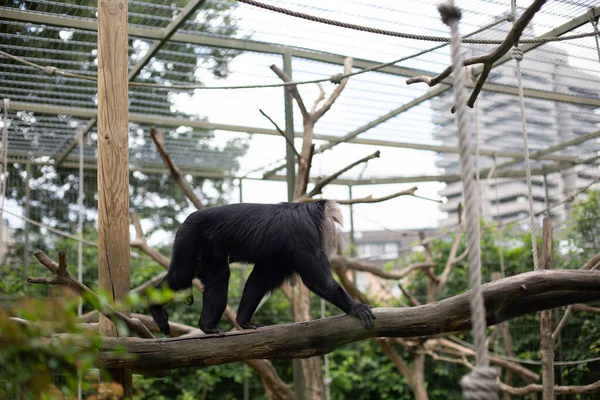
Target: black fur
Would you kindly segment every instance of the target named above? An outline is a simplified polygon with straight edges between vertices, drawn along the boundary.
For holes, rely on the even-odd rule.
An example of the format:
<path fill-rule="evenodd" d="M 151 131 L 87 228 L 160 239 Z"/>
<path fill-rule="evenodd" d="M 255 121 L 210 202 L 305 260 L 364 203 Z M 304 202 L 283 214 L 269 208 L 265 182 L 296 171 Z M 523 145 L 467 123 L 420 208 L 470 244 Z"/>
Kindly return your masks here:
<path fill-rule="evenodd" d="M 355 302 L 332 277 L 328 257 L 324 248 L 324 219 L 329 217 L 326 210 L 328 203 L 324 200 L 307 203 L 253 204 L 247 203 L 229 205 L 197 211 L 188 216 L 176 233 L 170 266 L 166 278 L 169 288 L 176 291 L 190 288 L 194 278 L 199 278 L 204 285 L 203 306 L 198 326 L 205 333 L 224 333 L 216 327 L 226 307 L 228 295 L 229 262 L 254 263 L 254 267 L 245 285 L 237 316 L 237 322 L 244 329 L 257 328 L 250 320 L 264 295 L 277 288 L 294 273 L 298 273 L 305 285 L 312 291 L 348 314 L 356 316 L 368 327 L 373 326 L 374 317 L 369 306 Z M 163 333 L 169 334 L 168 314 L 161 305 L 152 305 L 150 309 L 154 319 Z"/>

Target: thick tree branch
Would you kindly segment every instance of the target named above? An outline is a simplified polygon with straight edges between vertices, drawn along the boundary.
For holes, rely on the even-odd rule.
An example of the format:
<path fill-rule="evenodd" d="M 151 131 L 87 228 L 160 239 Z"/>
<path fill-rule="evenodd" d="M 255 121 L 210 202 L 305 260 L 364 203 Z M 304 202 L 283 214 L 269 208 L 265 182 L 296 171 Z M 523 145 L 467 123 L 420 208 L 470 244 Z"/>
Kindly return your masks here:
<path fill-rule="evenodd" d="M 44 265 L 54 276 L 55 283 L 69 287 L 82 297 L 88 296 L 95 299 L 95 304 L 101 304 L 100 312 L 114 323 L 124 322 L 129 329 L 137 334 L 142 338 L 154 338 L 151 332 L 138 320 L 131 318 L 116 310 L 109 304 L 100 300 L 99 296 L 86 286 L 75 278 L 67 269 L 66 256 L 65 252 L 59 250 L 59 262 L 58 264 L 40 250 L 35 250 L 34 255 L 42 265 Z M 27 278 L 28 283 L 40 283 L 40 278 Z"/>
<path fill-rule="evenodd" d="M 150 135 L 153 140 L 160 155 L 171 176 L 183 191 L 188 199 L 193 203 L 196 208 L 200 210 L 204 208 L 204 206 L 199 198 L 195 193 L 181 172 L 172 159 L 167 150 L 164 141 L 164 132 L 158 132 L 154 126 L 150 130 Z"/>
<path fill-rule="evenodd" d="M 100 364 L 106 366 L 121 366 L 128 367 L 141 366 L 160 369 L 223 364 L 243 360 L 261 358 L 285 359 L 310 357 L 330 352 L 339 345 L 372 337 L 404 337 L 425 336 L 446 332 L 464 331 L 471 328 L 468 292 L 438 302 L 417 307 L 403 308 L 380 308 L 372 310 L 377 317 L 374 329 L 365 329 L 358 319 L 350 316 L 339 316 L 304 322 L 266 327 L 254 330 L 226 333 L 224 337 L 216 335 L 207 335 L 190 338 L 173 338 L 150 340 L 141 340 L 133 338 L 105 338 L 104 347 L 100 354 Z M 560 271 L 529 272 L 483 285 L 487 325 L 494 325 L 508 319 L 545 309 L 600 299 L 600 271 Z M 110 351 L 121 345 L 137 357 L 124 359 Z"/>
<path fill-rule="evenodd" d="M 312 197 L 321 193 L 322 193 L 322 190 L 325 186 L 333 181 L 342 174 L 347 171 L 362 163 L 368 162 L 369 160 L 380 157 L 380 151 L 377 151 L 372 154 L 354 162 L 327 177 L 324 178 L 315 184 L 314 188 L 305 196 Z"/>
<path fill-rule="evenodd" d="M 294 144 L 292 140 L 286 135 L 284 131 L 280 129 L 276 122 L 261 109 L 259 109 L 260 113 L 268 119 L 274 126 L 278 132 L 286 141 L 288 145 L 293 151 L 298 158 L 301 158 L 301 156 L 296 149 Z"/>
<path fill-rule="evenodd" d="M 483 68 L 478 78 L 472 93 L 468 100 L 467 105 L 472 108 L 495 62 L 505 55 L 513 46 L 517 45 L 520 38 L 523 32 L 534 16 L 542 7 L 546 2 L 546 0 L 534 0 L 531 4 L 515 22 L 506 37 L 503 43 L 490 53 L 486 55 L 470 57 L 462 61 L 465 67 L 470 65 L 479 64 L 483 64 Z M 423 75 L 410 78 L 405 83 L 410 84 L 419 82 L 423 82 L 432 87 L 449 77 L 452 72 L 452 66 L 449 66 L 439 74 L 433 77 Z M 456 111 L 454 106 L 452 112 Z"/>

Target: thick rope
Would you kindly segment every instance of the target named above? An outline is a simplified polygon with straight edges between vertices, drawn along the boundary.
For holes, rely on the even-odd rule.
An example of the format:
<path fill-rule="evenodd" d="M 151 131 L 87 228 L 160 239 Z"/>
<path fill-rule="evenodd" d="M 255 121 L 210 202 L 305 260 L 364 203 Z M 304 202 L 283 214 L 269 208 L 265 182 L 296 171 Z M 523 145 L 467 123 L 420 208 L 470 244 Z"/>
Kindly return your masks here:
<path fill-rule="evenodd" d="M 274 84 L 242 85 L 230 86 L 205 86 L 201 84 L 178 85 L 150 83 L 144 82 L 129 82 L 130 86 L 157 88 L 173 90 L 189 90 L 193 89 L 212 90 L 270 88 L 295 85 L 312 84 L 327 82 L 339 84 L 343 78 L 347 78 L 382 69 L 420 56 L 429 53 L 447 46 L 450 43 L 443 43 L 438 45 L 389 62 L 378 64 L 372 67 L 363 69 L 347 74 L 335 74 L 327 78 L 322 78 L 300 81 L 285 82 Z M 58 75 L 78 79 L 95 81 L 98 79 L 93 76 L 83 75 L 67 72 L 51 66 L 43 66 L 5 52 L 0 50 L 0 55 L 39 70 L 43 73 L 52 76 Z M 502 23 L 508 18 L 501 18 L 465 35 L 465 37 L 469 37 L 481 33 Z"/>
<path fill-rule="evenodd" d="M 598 27 L 598 21 L 599 17 L 594 16 L 594 9 L 589 7 L 588 11 L 588 15 L 591 23 L 594 30 L 595 36 L 595 40 L 598 56 L 599 62 L 600 60 L 600 38 L 599 40 L 600 31 Z"/>
<path fill-rule="evenodd" d="M 226 86 L 206 86 L 202 84 L 188 84 L 184 85 L 176 84 L 162 84 L 143 82 L 128 82 L 129 86 L 153 88 L 171 90 L 179 90 L 183 91 L 190 90 L 227 90 L 271 88 L 328 82 L 339 84 L 343 79 L 369 72 L 376 71 L 383 68 L 394 65 L 400 62 L 409 60 L 436 50 L 441 48 L 449 44 L 448 38 L 407 34 L 407 35 L 416 37 L 413 39 L 424 38 L 437 38 L 435 41 L 445 42 L 443 44 L 385 63 L 379 64 L 372 67 L 360 70 L 347 74 L 338 73 L 326 78 L 320 78 L 311 80 L 284 82 L 273 84 L 240 85 Z M 97 81 L 97 77 L 93 76 L 78 74 L 60 70 L 59 68 L 52 66 L 43 66 L 5 52 L 0 50 L 0 55 L 26 65 L 30 66 L 39 70 L 43 73 L 49 76 L 62 76 L 77 79 L 92 81 Z M 520 43 L 542 43 L 562 41 L 578 39 L 586 37 L 595 36 L 597 41 L 600 32 L 596 32 L 577 34 L 576 35 L 552 37 L 541 37 L 529 39 L 521 39 Z M 493 22 L 463 37 L 464 42 L 479 44 L 500 44 L 504 42 L 499 40 L 467 39 L 466 38 L 481 32 L 509 19 L 510 18 L 504 18 Z"/>
<path fill-rule="evenodd" d="M 512 56 L 516 61 L 516 69 L 518 84 L 519 102 L 521 117 L 523 143 L 524 145 L 524 153 L 526 176 L 527 181 L 528 199 L 530 227 L 532 243 L 533 260 L 534 270 L 538 270 L 539 266 L 537 243 L 537 230 L 535 222 L 535 216 L 533 202 L 532 183 L 530 159 L 528 144 L 528 138 L 526 117 L 523 87 L 521 70 L 520 66 L 520 62 L 523 58 L 523 51 L 516 46 L 512 50 Z"/>
<path fill-rule="evenodd" d="M 271 11 L 297 18 L 304 19 L 309 21 L 370 33 L 415 40 L 442 42 L 450 43 L 452 38 L 428 35 L 423 35 L 400 32 L 376 28 L 334 20 L 300 12 L 253 0 L 237 0 L 238 2 Z M 522 43 L 543 43 L 556 41 L 569 40 L 585 37 L 593 36 L 597 33 L 592 32 L 559 37 L 535 38 L 519 40 Z M 484 39 L 462 39 L 464 43 L 478 44 L 497 45 L 502 44 L 504 40 Z M 507 19 L 511 17 L 510 14 Z"/>
<path fill-rule="evenodd" d="M 465 73 L 454 73 L 454 88 L 461 166 L 461 176 L 465 201 L 466 229 L 468 241 L 470 305 L 476 356 L 476 366 L 471 373 L 464 376 L 461 380 L 464 396 L 467 400 L 491 400 L 498 399 L 498 389 L 496 381 L 497 373 L 495 368 L 490 367 L 485 343 L 486 335 L 486 326 L 485 311 L 481 286 L 481 254 L 479 234 L 479 222 L 477 218 L 477 197 L 470 154 L 465 86 Z M 451 50 L 453 71 L 462 71 L 463 63 L 460 53 L 461 40 L 459 34 L 458 24 L 461 16 L 460 10 L 453 5 L 453 1 L 449 0 L 448 4 L 438 6 L 443 22 L 450 27 L 452 40 L 451 45 Z"/>

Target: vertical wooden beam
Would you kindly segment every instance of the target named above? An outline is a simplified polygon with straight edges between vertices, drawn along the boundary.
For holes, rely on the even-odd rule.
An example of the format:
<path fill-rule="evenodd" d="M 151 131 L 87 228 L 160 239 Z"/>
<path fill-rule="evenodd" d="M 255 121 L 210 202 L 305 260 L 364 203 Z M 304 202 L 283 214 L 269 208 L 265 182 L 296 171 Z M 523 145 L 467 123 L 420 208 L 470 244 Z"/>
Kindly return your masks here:
<path fill-rule="evenodd" d="M 542 365 L 542 377 L 543 389 L 542 396 L 543 400 L 554 400 L 554 353 L 552 337 L 552 331 L 553 333 L 551 310 L 543 310 L 541 313 L 541 343 Z M 551 219 L 546 217 L 543 221 L 543 239 L 542 244 L 543 256 L 541 266 L 542 270 L 550 270 L 552 267 L 552 226 Z"/>
<path fill-rule="evenodd" d="M 115 304 L 123 300 L 129 291 L 130 283 L 129 213 L 128 122 L 128 0 L 99 0 L 98 5 L 98 199 L 98 272 L 99 288 L 108 293 Z M 131 398 L 132 394 L 131 371 L 123 369 L 110 370 L 115 381 L 123 385 L 125 397 Z M 116 325 L 100 315 L 100 334 L 104 336 L 118 336 Z M 129 314 L 129 309 L 119 306 L 120 311 Z"/>

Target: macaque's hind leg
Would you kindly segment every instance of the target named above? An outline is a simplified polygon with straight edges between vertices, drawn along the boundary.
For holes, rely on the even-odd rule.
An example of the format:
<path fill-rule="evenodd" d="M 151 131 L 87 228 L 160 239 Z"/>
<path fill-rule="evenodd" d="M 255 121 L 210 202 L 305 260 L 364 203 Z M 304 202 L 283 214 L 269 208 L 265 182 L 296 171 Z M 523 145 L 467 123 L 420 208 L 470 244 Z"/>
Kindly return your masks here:
<path fill-rule="evenodd" d="M 249 276 L 244 288 L 243 294 L 238 309 L 237 318 L 237 322 L 240 327 L 244 329 L 255 329 L 264 325 L 252 323 L 250 321 L 260 302 L 268 292 L 273 290 L 280 286 L 283 282 L 285 275 L 282 265 L 278 265 L 269 263 L 257 263 Z"/>
<path fill-rule="evenodd" d="M 371 310 L 371 306 L 354 301 L 346 291 L 336 282 L 331 273 L 329 261 L 324 253 L 320 252 L 314 257 L 306 257 L 299 258 L 296 265 L 297 271 L 302 279 L 303 283 L 314 293 L 339 308 L 347 314 L 354 316 L 360 319 L 364 326 L 370 328 L 374 327 L 374 321 L 375 317 Z"/>
<path fill-rule="evenodd" d="M 203 297 L 203 305 L 200 319 L 198 325 L 199 329 L 207 334 L 216 333 L 223 335 L 225 331 L 218 328 L 218 324 L 227 305 L 228 295 L 228 286 L 230 274 L 229 265 L 226 258 L 203 257 L 201 261 L 201 268 L 199 272 L 199 277 L 204 286 Z"/>

